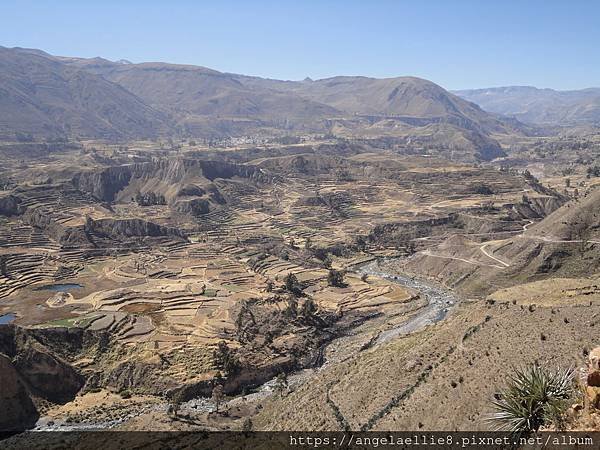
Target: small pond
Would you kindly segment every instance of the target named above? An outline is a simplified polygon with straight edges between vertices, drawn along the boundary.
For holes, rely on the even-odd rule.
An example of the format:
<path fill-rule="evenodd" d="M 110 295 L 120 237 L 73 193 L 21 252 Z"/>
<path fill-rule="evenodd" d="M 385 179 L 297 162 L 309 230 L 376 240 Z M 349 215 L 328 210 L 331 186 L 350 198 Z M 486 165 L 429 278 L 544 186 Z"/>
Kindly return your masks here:
<path fill-rule="evenodd" d="M 76 289 L 80 289 L 85 287 L 79 284 L 69 283 L 63 284 L 55 284 L 42 286 L 35 289 L 39 291 L 43 290 L 45 291 L 62 292 L 69 292 Z"/>
<path fill-rule="evenodd" d="M 13 313 L 9 313 L 1 315 L 0 316 L 0 325 L 5 325 L 9 324 L 16 319 L 16 315 Z"/>

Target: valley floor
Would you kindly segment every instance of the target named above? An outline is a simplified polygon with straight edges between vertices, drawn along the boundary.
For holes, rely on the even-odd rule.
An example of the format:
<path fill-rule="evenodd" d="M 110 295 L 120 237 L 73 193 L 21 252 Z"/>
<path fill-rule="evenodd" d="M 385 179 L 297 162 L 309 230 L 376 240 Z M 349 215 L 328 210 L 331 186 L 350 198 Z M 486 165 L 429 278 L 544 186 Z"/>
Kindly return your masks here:
<path fill-rule="evenodd" d="M 528 172 L 508 171 L 501 167 L 450 162 L 430 157 L 405 155 L 362 145 L 297 146 L 214 150 L 210 159 L 197 149 L 169 152 L 146 143 L 134 155 L 110 147 L 100 151 L 62 154 L 9 167 L 14 179 L 0 195 L 0 321 L 0 375 L 11 381 L 7 409 L 0 413 L 2 426 L 44 429 L 207 430 L 420 430 L 490 430 L 491 401 L 515 366 L 534 364 L 585 369 L 589 351 L 599 345 L 600 289 L 597 285 L 600 262 L 598 223 L 599 192 L 591 186 L 576 197 L 551 189 Z M 595 427 L 595 411 L 586 409 L 571 421 L 574 427 Z"/>

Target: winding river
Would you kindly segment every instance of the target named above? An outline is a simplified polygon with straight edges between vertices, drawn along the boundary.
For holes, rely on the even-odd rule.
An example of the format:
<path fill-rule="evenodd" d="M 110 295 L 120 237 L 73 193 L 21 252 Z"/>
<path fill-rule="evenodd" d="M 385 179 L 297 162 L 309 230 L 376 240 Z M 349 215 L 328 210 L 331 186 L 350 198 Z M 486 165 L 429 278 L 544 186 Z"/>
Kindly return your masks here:
<path fill-rule="evenodd" d="M 400 336 L 410 334 L 420 330 L 427 326 L 443 320 L 451 308 L 457 304 L 459 299 L 452 291 L 430 281 L 412 276 L 386 272 L 381 266 L 379 262 L 389 262 L 393 259 L 383 259 L 379 260 L 373 260 L 355 267 L 354 272 L 361 275 L 365 274 L 382 278 L 405 287 L 418 291 L 427 301 L 427 305 L 414 312 L 408 320 L 395 327 L 380 332 L 370 345 L 372 347 L 383 343 Z M 288 383 L 291 388 L 295 388 L 306 381 L 317 372 L 326 368 L 332 362 L 325 356 L 323 360 L 323 364 L 317 367 L 304 369 L 288 375 Z M 347 358 L 356 353 L 356 346 L 347 346 L 346 339 L 352 339 L 352 334 L 340 336 L 327 343 L 324 349 L 328 351 L 334 348 L 336 353 L 346 353 L 341 359 Z M 249 395 L 255 399 L 273 394 L 276 379 L 274 379 L 265 383 L 254 393 Z M 368 329 L 369 320 L 360 327 Z"/>
<path fill-rule="evenodd" d="M 456 304 L 458 300 L 453 292 L 429 281 L 405 275 L 393 274 L 384 271 L 380 266 L 379 260 L 374 260 L 358 268 L 356 272 L 360 274 L 367 274 L 383 278 L 403 286 L 419 291 L 421 295 L 425 297 L 428 302 L 426 306 L 418 311 L 406 322 L 396 327 L 380 333 L 374 344 L 380 344 L 400 335 L 404 335 L 412 333 L 421 329 L 428 325 L 435 323 L 443 319 L 451 307 Z"/>

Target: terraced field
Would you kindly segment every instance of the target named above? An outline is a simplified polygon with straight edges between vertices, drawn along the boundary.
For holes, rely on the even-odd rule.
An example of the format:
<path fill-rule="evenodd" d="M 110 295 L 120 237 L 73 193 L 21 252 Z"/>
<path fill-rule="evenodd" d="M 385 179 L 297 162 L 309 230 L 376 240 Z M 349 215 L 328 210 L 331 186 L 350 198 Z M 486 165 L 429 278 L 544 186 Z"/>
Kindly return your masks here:
<path fill-rule="evenodd" d="M 292 156 L 279 148 L 276 155 L 244 160 L 245 151 L 223 151 L 224 162 L 200 159 L 197 151 L 153 158 L 127 165 L 118 151 L 110 147 L 110 164 L 90 163 L 85 154 L 86 169 L 76 168 L 66 155 L 53 162 L 33 161 L 31 167 L 13 170 L 24 180 L 45 170 L 53 178 L 40 184 L 23 183 L 9 192 L 11 209 L 0 223 L 0 314 L 16 314 L 15 324 L 42 334 L 70 330 L 108 342 L 108 351 L 67 355 L 99 388 L 155 395 L 180 393 L 186 399 L 209 394 L 213 380 L 224 376 L 226 393 L 234 395 L 268 381 L 281 371 L 290 372 L 344 360 L 347 356 L 396 339 L 405 330 L 410 333 L 446 315 L 430 303 L 431 291 L 405 279 L 357 269 L 382 257 L 454 261 L 498 271 L 513 262 L 502 253 L 502 240 L 516 235 L 561 204 L 562 197 L 517 173 L 505 173 L 494 168 L 445 163 L 432 158 L 405 156 L 371 148 L 348 157 L 320 155 L 308 146 L 303 154 L 294 146 Z M 78 286 L 64 292 L 39 289 L 58 284 Z M 325 389 L 326 401 L 338 405 L 337 392 Z"/>

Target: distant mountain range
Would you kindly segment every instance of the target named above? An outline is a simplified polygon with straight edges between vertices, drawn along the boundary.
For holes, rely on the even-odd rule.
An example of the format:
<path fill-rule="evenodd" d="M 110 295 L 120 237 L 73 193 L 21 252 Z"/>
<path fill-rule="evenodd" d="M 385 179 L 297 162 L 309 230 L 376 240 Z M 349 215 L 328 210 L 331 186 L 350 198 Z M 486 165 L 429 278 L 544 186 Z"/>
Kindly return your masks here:
<path fill-rule="evenodd" d="M 344 76 L 320 80 L 282 81 L 220 72 L 203 67 L 162 63 L 133 64 L 124 60 L 113 62 L 100 58 L 91 59 L 54 56 L 39 50 L 0 47 L 0 137 L 9 138 L 17 133 L 43 137 L 63 136 L 120 140 L 136 138 L 154 138 L 167 135 L 189 137 L 222 137 L 234 135 L 303 133 L 315 132 L 356 139 L 381 139 L 435 153 L 449 151 L 466 153 L 466 159 L 490 159 L 504 154 L 493 136 L 499 134 L 529 133 L 530 129 L 516 120 L 491 113 L 427 80 L 411 77 L 380 79 Z"/>
<path fill-rule="evenodd" d="M 469 101 L 476 103 L 487 111 L 513 117 L 520 121 L 533 124 L 554 125 L 574 125 L 587 124 L 600 125 L 600 88 L 592 88 L 568 91 L 559 91 L 551 89 L 540 89 L 529 86 L 512 86 L 494 88 L 454 91 L 455 94 Z"/>
<path fill-rule="evenodd" d="M 68 135 L 110 138 L 115 136 L 132 137 L 145 135 L 155 136 L 168 130 L 168 119 L 166 115 L 148 106 L 136 96 L 120 86 L 90 72 L 81 70 L 63 63 L 58 60 L 36 52 L 8 49 L 0 47 L 0 135 L 12 135 L 16 133 L 31 134 L 35 136 L 53 136 Z"/>
<path fill-rule="evenodd" d="M 259 120 L 266 124 L 280 126 L 281 122 L 293 128 L 297 125 L 307 127 L 323 125 L 323 120 L 361 116 L 402 117 L 420 119 L 423 124 L 444 121 L 461 127 L 484 132 L 505 130 L 506 125 L 502 120 L 483 111 L 477 106 L 463 100 L 430 81 L 412 77 L 377 79 L 362 77 L 337 77 L 314 81 L 284 81 L 224 73 L 203 67 L 158 63 L 124 64 L 111 62 L 100 58 L 90 59 L 62 58 L 68 65 L 94 73 L 125 88 L 153 107 L 170 112 L 185 112 L 185 121 L 202 118 L 243 118 Z"/>

